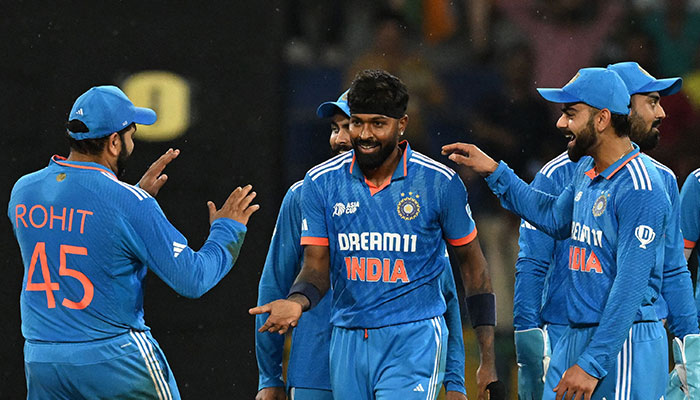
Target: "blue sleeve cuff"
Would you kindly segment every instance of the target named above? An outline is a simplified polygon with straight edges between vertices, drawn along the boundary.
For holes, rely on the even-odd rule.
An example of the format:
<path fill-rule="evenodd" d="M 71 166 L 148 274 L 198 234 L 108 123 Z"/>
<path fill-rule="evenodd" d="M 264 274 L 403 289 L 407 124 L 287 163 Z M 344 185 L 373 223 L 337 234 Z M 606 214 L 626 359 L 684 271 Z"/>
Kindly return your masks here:
<path fill-rule="evenodd" d="M 460 384 L 456 382 L 450 381 L 444 381 L 445 391 L 450 391 L 459 392 L 466 395 L 466 391 L 464 383 Z"/>
<path fill-rule="evenodd" d="M 259 382 L 258 391 L 268 387 L 286 387 L 284 382 L 279 378 L 266 377 L 260 376 L 259 378 Z"/>
<path fill-rule="evenodd" d="M 498 196 L 502 195 L 506 191 L 508 187 L 508 181 L 507 177 L 508 172 L 513 173 L 512 171 L 504 161 L 500 161 L 498 166 L 496 170 L 491 174 L 485 178 L 485 180 L 492 192 Z"/>
<path fill-rule="evenodd" d="M 225 218 L 219 218 L 213 221 L 211 225 L 211 230 L 216 226 L 222 226 L 229 230 L 235 234 L 248 231 L 246 225 L 232 219 L 223 217 Z"/>
<path fill-rule="evenodd" d="M 596 361 L 594 357 L 584 352 L 579 358 L 576 363 L 580 367 L 587 373 L 592 376 L 599 380 L 606 376 L 608 372 Z"/>

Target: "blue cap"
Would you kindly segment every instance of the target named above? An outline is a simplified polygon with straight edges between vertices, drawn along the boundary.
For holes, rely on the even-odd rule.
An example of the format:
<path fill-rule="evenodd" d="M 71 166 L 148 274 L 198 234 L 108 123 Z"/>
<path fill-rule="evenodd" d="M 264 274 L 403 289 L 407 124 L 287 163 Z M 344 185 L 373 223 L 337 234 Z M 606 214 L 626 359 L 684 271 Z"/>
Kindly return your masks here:
<path fill-rule="evenodd" d="M 333 102 L 325 102 L 320 105 L 317 109 L 317 113 L 318 117 L 323 118 L 328 118 L 333 116 L 337 113 L 337 109 L 340 109 L 343 113 L 349 117 L 351 115 L 349 106 L 347 100 L 349 89 L 348 89 L 339 97 L 337 101 Z"/>
<path fill-rule="evenodd" d="M 68 132 L 71 137 L 77 140 L 101 138 L 123 129 L 132 123 L 150 125 L 156 122 L 157 117 L 154 110 L 147 108 L 136 107 L 120 89 L 115 86 L 98 86 L 90 89 L 79 97 L 75 102 L 71 110 L 68 120 L 78 119 L 85 124 L 89 131 L 80 133 Z"/>
<path fill-rule="evenodd" d="M 682 78 L 679 77 L 660 79 L 655 78 L 645 70 L 637 62 L 622 62 L 610 65 L 607 68 L 616 72 L 622 78 L 626 85 L 630 95 L 641 93 L 659 92 L 660 96 L 665 96 L 674 94 L 681 90 L 682 82 Z"/>
<path fill-rule="evenodd" d="M 630 96 L 624 82 L 616 72 L 603 68 L 582 68 L 562 89 L 537 88 L 538 92 L 548 101 L 559 103 L 575 103 L 582 102 L 592 107 L 600 109 L 606 108 L 612 113 L 625 115 L 629 113 Z"/>

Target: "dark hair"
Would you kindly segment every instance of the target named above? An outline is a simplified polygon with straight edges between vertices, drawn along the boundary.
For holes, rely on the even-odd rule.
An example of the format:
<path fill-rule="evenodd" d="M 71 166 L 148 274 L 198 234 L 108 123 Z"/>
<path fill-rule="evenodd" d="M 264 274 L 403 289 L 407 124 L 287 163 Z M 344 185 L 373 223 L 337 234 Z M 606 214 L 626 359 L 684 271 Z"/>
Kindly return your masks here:
<path fill-rule="evenodd" d="M 629 136 L 630 132 L 630 127 L 629 118 L 627 114 L 615 114 L 611 113 L 611 124 L 614 129 L 616 133 L 619 137 L 624 137 Z"/>
<path fill-rule="evenodd" d="M 398 78 L 383 70 L 376 70 L 368 69 L 360 72 L 355 76 L 348 94 L 348 104 L 352 113 L 359 113 L 380 114 L 399 119 L 405 115 L 409 97 L 408 91 L 406 85 Z"/>
<path fill-rule="evenodd" d="M 104 149 L 110 135 L 104 137 L 93 139 L 87 139 L 77 140 L 69 135 L 68 131 L 75 133 L 82 133 L 89 132 L 88 127 L 80 120 L 75 119 L 68 121 L 65 125 L 66 133 L 71 150 L 80 153 L 92 155 L 99 155 Z M 124 135 L 134 124 L 133 122 L 123 129 L 117 132 L 123 140 Z"/>

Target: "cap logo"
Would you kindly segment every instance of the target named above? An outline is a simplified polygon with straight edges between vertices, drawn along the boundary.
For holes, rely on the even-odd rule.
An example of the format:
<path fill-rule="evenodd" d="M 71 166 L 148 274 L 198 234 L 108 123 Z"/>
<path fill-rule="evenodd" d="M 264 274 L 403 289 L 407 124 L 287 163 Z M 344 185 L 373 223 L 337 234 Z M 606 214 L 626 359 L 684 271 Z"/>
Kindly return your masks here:
<path fill-rule="evenodd" d="M 128 120 L 127 122 L 126 120 L 122 122 L 122 126 L 124 126 L 128 125 Z"/>
<path fill-rule="evenodd" d="M 80 109 L 76 111 L 76 114 L 83 116 L 84 115 L 83 110 L 81 107 Z"/>
<path fill-rule="evenodd" d="M 580 77 L 580 73 L 578 71 L 576 74 L 565 86 L 567 86 L 571 84 Z"/>
<path fill-rule="evenodd" d="M 642 68 L 641 66 L 637 65 L 637 66 L 642 73 L 653 79 L 655 79 L 652 75 Z"/>

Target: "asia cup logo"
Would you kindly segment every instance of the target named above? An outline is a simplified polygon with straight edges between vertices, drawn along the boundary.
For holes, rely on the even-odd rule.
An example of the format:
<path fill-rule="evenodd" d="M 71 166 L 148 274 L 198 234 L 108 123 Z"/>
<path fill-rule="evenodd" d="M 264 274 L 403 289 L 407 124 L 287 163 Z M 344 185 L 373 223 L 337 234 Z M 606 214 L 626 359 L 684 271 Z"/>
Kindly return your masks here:
<path fill-rule="evenodd" d="M 333 212 L 332 216 L 339 216 L 344 214 L 345 212 L 345 204 L 341 203 L 337 203 L 334 205 Z"/>
<path fill-rule="evenodd" d="M 406 193 L 401 193 L 402 198 L 397 205 L 397 212 L 399 216 L 403 219 L 408 221 L 412 220 L 416 218 L 420 211 L 420 205 L 417 200 L 420 196 L 417 194 L 413 198 L 413 192 L 409 192 L 408 197 L 404 197 Z"/>
<path fill-rule="evenodd" d="M 635 236 L 641 243 L 639 247 L 646 250 L 646 245 L 650 244 L 654 240 L 655 236 L 654 230 L 650 227 L 646 225 L 641 225 L 635 228 Z"/>

